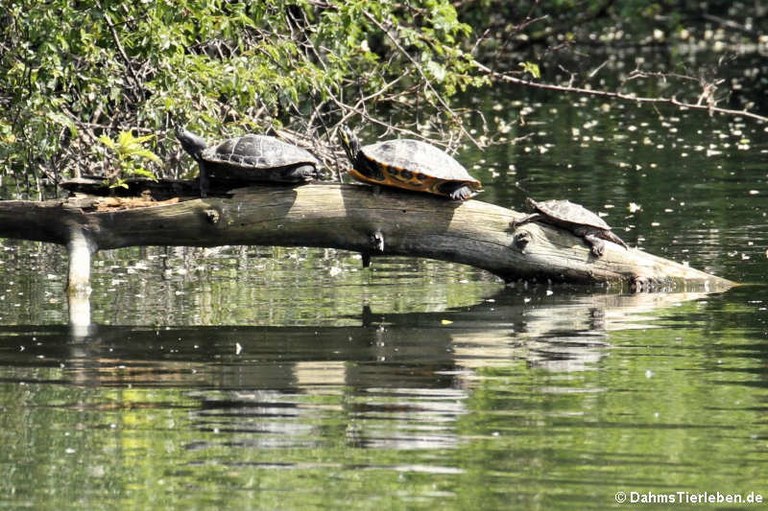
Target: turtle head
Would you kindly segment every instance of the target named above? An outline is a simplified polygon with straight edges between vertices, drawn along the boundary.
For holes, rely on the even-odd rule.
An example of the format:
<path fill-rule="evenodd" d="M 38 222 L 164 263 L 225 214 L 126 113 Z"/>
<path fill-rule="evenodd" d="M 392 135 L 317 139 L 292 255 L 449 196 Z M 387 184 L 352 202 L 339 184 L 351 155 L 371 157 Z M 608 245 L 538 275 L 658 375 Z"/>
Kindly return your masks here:
<path fill-rule="evenodd" d="M 199 160 L 203 151 L 206 149 L 207 145 L 206 141 L 201 137 L 179 126 L 175 127 L 175 133 L 177 138 L 181 144 L 183 149 L 192 156 L 195 160 Z"/>
<path fill-rule="evenodd" d="M 338 131 L 340 141 L 350 161 L 354 164 L 357 159 L 358 154 L 360 150 L 360 144 L 359 140 L 353 131 L 347 125 L 341 125 Z"/>

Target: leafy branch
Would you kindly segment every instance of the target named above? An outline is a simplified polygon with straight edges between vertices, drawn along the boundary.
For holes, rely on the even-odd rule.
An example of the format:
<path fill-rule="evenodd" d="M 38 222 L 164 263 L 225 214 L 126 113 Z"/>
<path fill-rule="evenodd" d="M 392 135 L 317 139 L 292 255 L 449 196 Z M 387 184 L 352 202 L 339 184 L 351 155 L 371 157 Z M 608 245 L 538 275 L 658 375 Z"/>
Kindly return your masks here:
<path fill-rule="evenodd" d="M 141 177 L 153 180 L 157 179 L 155 172 L 146 168 L 145 164 L 160 164 L 162 160 L 152 151 L 144 147 L 144 144 L 155 138 L 154 135 L 136 137 L 130 132 L 124 131 L 119 133 L 115 141 L 106 135 L 100 136 L 98 140 L 108 151 L 107 155 L 106 176 L 110 182 L 110 187 L 122 187 L 127 188 L 126 179 L 130 177 Z"/>

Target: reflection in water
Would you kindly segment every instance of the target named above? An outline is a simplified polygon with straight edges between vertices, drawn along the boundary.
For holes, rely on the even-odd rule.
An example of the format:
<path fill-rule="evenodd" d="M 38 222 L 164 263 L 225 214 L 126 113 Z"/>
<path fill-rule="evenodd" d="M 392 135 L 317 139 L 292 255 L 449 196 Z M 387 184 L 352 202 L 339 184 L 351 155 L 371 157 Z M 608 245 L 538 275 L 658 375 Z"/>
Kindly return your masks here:
<path fill-rule="evenodd" d="M 150 502 L 192 506 L 204 501 L 216 507 L 248 508 L 253 501 L 266 508 L 347 507 L 365 509 L 387 494 L 387 508 L 401 508 L 415 502 L 461 509 L 481 496 L 501 508 L 510 498 L 556 510 L 565 496 L 592 495 L 581 507 L 604 510 L 618 487 L 677 487 L 698 490 L 706 483 L 734 491 L 757 479 L 752 468 L 734 480 L 727 456 L 763 456 L 766 431 L 755 411 L 761 409 L 754 385 L 763 385 L 742 370 L 756 367 L 745 350 L 745 358 L 730 358 L 730 369 L 710 364 L 745 341 L 716 338 L 714 344 L 703 332 L 722 332 L 717 313 L 728 302 L 717 296 L 584 294 L 557 287 L 546 290 L 506 290 L 471 307 L 434 312 L 396 314 L 364 309 L 353 327 L 192 327 L 164 328 L 93 326 L 87 335 L 74 335 L 64 326 L 7 326 L 0 328 L 0 370 L 2 467 L 6 467 L 0 487 L 4 495 L 24 493 L 30 506 L 41 501 L 36 467 L 66 464 L 83 469 L 59 470 L 45 487 L 60 508 L 74 489 L 86 488 L 80 500 L 113 495 L 117 507 L 146 507 Z M 675 326 L 678 316 L 688 323 L 700 315 L 707 324 L 698 333 Z M 700 384 L 703 375 L 729 383 Z M 360 491 L 365 497 L 356 504 L 348 499 Z M 142 487 L 146 502 L 130 489 Z M 707 482 L 692 474 L 709 474 Z"/>
<path fill-rule="evenodd" d="M 447 449 L 461 442 L 455 428 L 458 418 L 467 412 L 466 400 L 481 370 L 523 361 L 527 367 L 556 372 L 583 371 L 593 367 L 606 355 L 610 330 L 632 328 L 653 308 L 695 297 L 672 295 L 596 295 L 554 296 L 505 292 L 474 307 L 455 312 L 387 315 L 379 317 L 366 308 L 361 317 L 361 327 L 227 327 L 159 329 L 95 326 L 74 336 L 64 327 L 3 327 L 2 366 L 14 371 L 5 375 L 5 382 L 55 383 L 97 389 L 120 388 L 186 388 L 186 407 L 191 407 L 188 428 L 217 435 L 213 441 L 192 440 L 188 448 L 199 450 L 214 446 L 233 448 L 327 448 L 339 442 L 339 433 L 346 447 L 385 449 Z M 102 410 L 106 407 L 134 409 L 150 406 L 141 402 L 120 402 L 110 395 L 108 402 L 82 402 L 79 409 Z"/>
<path fill-rule="evenodd" d="M 256 500 L 262 508 L 403 508 L 417 502 L 430 509 L 439 503 L 460 510 L 481 497 L 502 508 L 514 497 L 528 507 L 559 508 L 564 496 L 581 496 L 583 509 L 605 509 L 618 488 L 633 484 L 658 489 L 670 485 L 695 491 L 713 485 L 727 489 L 748 488 L 761 464 L 753 464 L 732 477 L 743 459 L 765 457 L 766 428 L 760 416 L 765 396 L 764 324 L 754 315 L 768 300 L 758 292 L 737 288 L 724 295 L 582 293 L 577 287 L 504 289 L 473 304 L 422 312 L 397 313 L 374 303 L 332 326 L 137 327 L 98 325 L 77 332 L 63 326 L 0 326 L 0 443 L 0 467 L 5 467 L 0 486 L 3 495 L 25 495 L 30 508 L 44 500 L 63 506 L 77 490 L 98 500 L 111 494 L 119 508 L 198 506 L 202 500 L 217 508 L 249 508 Z M 42 486 L 36 474 L 41 467 L 58 467 Z M 145 501 L 132 489 L 144 488 Z"/>

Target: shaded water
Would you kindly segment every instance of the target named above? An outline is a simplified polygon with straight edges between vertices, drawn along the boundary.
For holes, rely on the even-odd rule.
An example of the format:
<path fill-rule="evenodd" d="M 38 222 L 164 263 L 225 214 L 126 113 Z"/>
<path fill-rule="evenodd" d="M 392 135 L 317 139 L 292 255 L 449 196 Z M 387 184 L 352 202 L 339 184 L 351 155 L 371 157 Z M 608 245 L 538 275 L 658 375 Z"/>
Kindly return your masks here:
<path fill-rule="evenodd" d="M 99 254 L 94 271 L 93 328 L 69 329 L 63 291 L 65 262 L 58 247 L 1 241 L 0 272 L 0 508 L 58 509 L 575 509 L 637 508 L 639 504 L 617 503 L 616 497 L 670 499 L 690 506 L 703 493 L 768 499 L 768 262 L 767 177 L 768 134 L 760 124 L 675 111 L 666 113 L 563 97 L 531 97 L 522 104 L 484 96 L 488 117 L 512 121 L 526 108 L 526 125 L 508 136 L 528 136 L 524 142 L 478 154 L 468 150 L 461 158 L 478 163 L 472 171 L 489 184 L 482 200 L 518 208 L 526 193 L 538 198 L 566 197 L 599 211 L 631 245 L 749 284 L 718 295 L 688 294 L 617 295 L 600 288 L 536 285 L 507 287 L 487 273 L 457 265 L 405 259 L 375 260 L 372 269 L 361 270 L 359 256 L 331 251 L 228 247 L 217 249 L 131 249 Z M 743 508 L 722 503 L 703 508 Z"/>

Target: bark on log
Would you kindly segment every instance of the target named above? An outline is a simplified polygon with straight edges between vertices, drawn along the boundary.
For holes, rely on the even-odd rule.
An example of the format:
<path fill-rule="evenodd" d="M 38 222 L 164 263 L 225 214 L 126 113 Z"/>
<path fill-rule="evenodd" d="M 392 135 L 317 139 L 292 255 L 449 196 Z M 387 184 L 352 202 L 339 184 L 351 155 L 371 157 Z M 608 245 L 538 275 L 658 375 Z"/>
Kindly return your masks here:
<path fill-rule="evenodd" d="M 101 199 L 46 201 L 0 201 L 0 237 L 4 237 L 51 242 L 70 246 L 70 257 L 77 258 L 102 250 L 141 245 L 211 246 L 224 245 L 304 246 L 343 249 L 370 255 L 424 257 L 466 264 L 487 270 L 509 281 L 531 278 L 584 283 L 620 283 L 642 287 L 683 289 L 695 287 L 717 290 L 733 286 L 734 282 L 634 249 L 627 250 L 608 241 L 604 256 L 596 259 L 582 239 L 558 228 L 536 223 L 525 224 L 512 231 L 508 222 L 525 214 L 476 200 L 459 203 L 428 195 L 388 190 L 374 187 L 320 183 L 294 187 L 264 186 L 235 190 L 226 196 L 172 201 L 146 207 L 124 209 L 96 207 Z M 80 280 L 71 282 L 72 286 L 83 287 L 82 266 L 71 261 L 71 273 Z"/>

